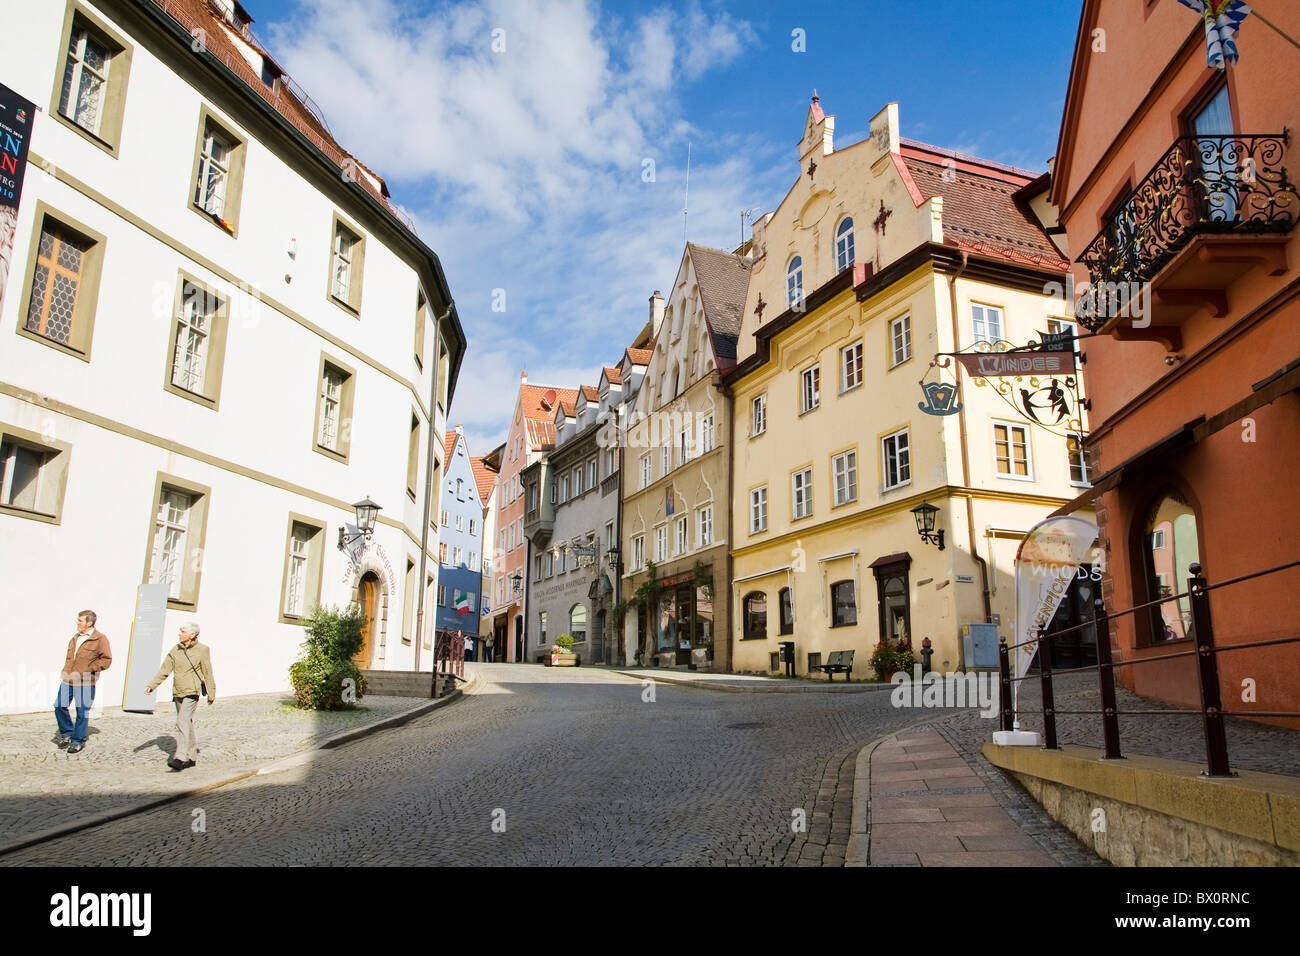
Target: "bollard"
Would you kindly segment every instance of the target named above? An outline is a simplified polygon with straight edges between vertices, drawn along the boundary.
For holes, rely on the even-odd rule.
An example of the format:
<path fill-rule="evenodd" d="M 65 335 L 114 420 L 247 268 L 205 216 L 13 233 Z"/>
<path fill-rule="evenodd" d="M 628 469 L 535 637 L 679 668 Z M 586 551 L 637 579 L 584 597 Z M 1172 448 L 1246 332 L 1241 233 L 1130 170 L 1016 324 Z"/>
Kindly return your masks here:
<path fill-rule="evenodd" d="M 1000 679 L 999 686 L 1001 730 L 1006 731 L 1013 731 L 1013 714 L 1008 646 L 1005 637 L 1001 637 L 999 641 L 999 669 Z"/>
<path fill-rule="evenodd" d="M 1037 652 L 1039 657 L 1045 741 L 1044 745 L 1045 749 L 1058 749 L 1053 685 L 1052 681 L 1051 636 L 1039 627 Z"/>
<path fill-rule="evenodd" d="M 1105 752 L 1105 759 L 1121 759 L 1114 674 L 1109 633 L 1109 623 L 1106 617 L 1104 599 L 1098 587 L 1094 603 L 1094 612 L 1099 679 Z"/>
<path fill-rule="evenodd" d="M 1192 576 L 1188 580 L 1188 586 L 1195 642 L 1199 653 L 1198 670 L 1208 768 L 1206 775 L 1213 777 L 1236 776 L 1229 768 L 1226 738 L 1219 683 L 1206 579 L 1198 562 L 1188 566 Z"/>
<path fill-rule="evenodd" d="M 922 676 L 931 672 L 931 659 L 934 652 L 933 651 L 930 638 L 928 636 L 922 639 L 922 647 L 921 651 L 922 661 Z"/>

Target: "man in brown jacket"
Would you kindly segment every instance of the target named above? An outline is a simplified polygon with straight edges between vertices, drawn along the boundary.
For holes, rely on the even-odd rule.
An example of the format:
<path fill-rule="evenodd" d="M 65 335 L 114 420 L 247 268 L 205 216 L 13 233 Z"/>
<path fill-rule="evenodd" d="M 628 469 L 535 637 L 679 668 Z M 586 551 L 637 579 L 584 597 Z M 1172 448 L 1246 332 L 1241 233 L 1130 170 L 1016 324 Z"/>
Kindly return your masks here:
<path fill-rule="evenodd" d="M 61 675 L 61 684 L 55 703 L 55 713 L 58 731 L 55 743 L 70 754 L 76 754 L 83 750 L 88 730 L 89 715 L 95 694 L 95 686 L 100 672 L 111 666 L 111 649 L 107 637 L 94 628 L 98 616 L 91 610 L 84 610 L 78 615 L 76 632 L 69 642 Z M 77 710 L 75 723 L 70 712 L 70 704 L 75 701 Z"/>
<path fill-rule="evenodd" d="M 197 622 L 191 621 L 181 626 L 178 634 L 179 642 L 169 652 L 158 672 L 144 689 L 150 694 L 171 674 L 173 681 L 173 698 L 177 713 L 176 732 L 177 750 L 167 764 L 175 772 L 195 766 L 194 755 L 198 754 L 198 742 L 194 724 L 194 717 L 200 695 L 206 696 L 209 706 L 215 701 L 216 689 L 212 668 L 209 647 L 197 641 L 200 628 Z"/>

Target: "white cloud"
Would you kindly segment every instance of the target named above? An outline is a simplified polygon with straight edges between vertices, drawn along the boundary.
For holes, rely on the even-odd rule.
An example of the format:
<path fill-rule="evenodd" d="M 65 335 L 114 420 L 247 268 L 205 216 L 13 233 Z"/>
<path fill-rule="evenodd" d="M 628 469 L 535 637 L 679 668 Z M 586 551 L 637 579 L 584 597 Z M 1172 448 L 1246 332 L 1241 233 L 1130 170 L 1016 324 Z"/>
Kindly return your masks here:
<path fill-rule="evenodd" d="M 397 0 L 313 0 L 268 29 L 271 48 L 290 73 L 322 107 L 338 140 L 388 181 L 396 199 L 415 214 L 420 235 L 442 258 L 469 343 L 451 417 L 465 425 L 479 454 L 503 440 L 523 367 L 533 380 L 562 385 L 595 384 L 601 365 L 614 363 L 645 321 L 647 296 L 672 282 L 681 252 L 686 143 L 694 142 L 690 181 L 691 241 L 733 247 L 740 238 L 739 210 L 760 205 L 785 192 L 788 162 L 773 182 L 770 149 L 726 142 L 726 134 L 695 128 L 680 101 L 689 85 L 730 64 L 759 41 L 748 23 L 692 5 L 683 12 L 657 7 L 624 21 L 603 16 L 597 5 L 578 0 L 517 3 L 510 0 L 479 0 L 417 12 Z M 507 312 L 491 311 L 493 289 L 506 290 Z M 494 30 L 504 30 L 505 52 L 493 52 Z M 646 158 L 655 161 L 655 181 L 641 178 Z"/>

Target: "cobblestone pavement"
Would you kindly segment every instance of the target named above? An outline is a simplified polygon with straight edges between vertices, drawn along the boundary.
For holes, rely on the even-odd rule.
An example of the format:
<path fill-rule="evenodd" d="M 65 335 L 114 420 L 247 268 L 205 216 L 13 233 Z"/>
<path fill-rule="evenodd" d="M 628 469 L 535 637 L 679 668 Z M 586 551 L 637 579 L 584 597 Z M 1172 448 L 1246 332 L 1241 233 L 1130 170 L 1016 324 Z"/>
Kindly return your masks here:
<path fill-rule="evenodd" d="M 486 680 L 458 703 L 336 749 L 311 753 L 312 760 L 3 857 L 3 864 L 230 864 L 786 865 L 841 865 L 848 836 L 854 761 L 861 746 L 919 720 L 921 712 L 890 707 L 889 694 L 727 694 L 658 683 L 650 703 L 640 680 L 593 669 L 477 664 Z M 193 831 L 201 809 L 206 832 Z M 802 815 L 806 831 L 791 826 Z"/>
<path fill-rule="evenodd" d="M 1191 715 L 1154 715 L 1149 717 L 1121 714 L 1118 719 L 1122 754 L 1141 754 L 1204 764 L 1206 759 L 1202 720 L 1199 713 Z M 1230 767 L 1300 777 L 1300 731 L 1229 717 L 1225 722 Z M 1095 674 L 1070 674 L 1053 679 L 1056 710 L 1100 710 L 1100 694 Z M 1104 743 L 1099 715 L 1071 715 L 1057 715 L 1058 742 L 1102 749 Z M 992 721 L 981 719 L 975 711 L 965 711 L 946 725 L 968 742 L 991 740 Z M 1144 699 L 1117 685 L 1118 710 L 1178 709 L 1164 702 Z M 1020 706 L 1025 711 L 1041 711 L 1041 685 L 1035 676 L 1021 683 Z M 1020 719 L 1022 729 L 1042 732 L 1042 717 L 1025 713 Z M 966 746 L 966 753 L 978 753 L 978 745 Z"/>
<path fill-rule="evenodd" d="M 274 693 L 221 698 L 213 705 L 201 704 L 196 719 L 201 752 L 194 768 L 178 773 L 169 771 L 165 761 L 175 752 L 175 710 L 170 700 L 160 703 L 153 715 L 127 713 L 115 708 L 92 714 L 85 751 L 71 756 L 54 745 L 55 722 L 53 712 L 0 717 L 0 846 L 27 835 L 148 800 L 220 781 L 257 768 L 261 763 L 317 745 L 326 738 L 390 717 L 427 701 L 409 698 L 366 696 L 357 711 L 311 712 L 293 708 L 290 695 Z"/>

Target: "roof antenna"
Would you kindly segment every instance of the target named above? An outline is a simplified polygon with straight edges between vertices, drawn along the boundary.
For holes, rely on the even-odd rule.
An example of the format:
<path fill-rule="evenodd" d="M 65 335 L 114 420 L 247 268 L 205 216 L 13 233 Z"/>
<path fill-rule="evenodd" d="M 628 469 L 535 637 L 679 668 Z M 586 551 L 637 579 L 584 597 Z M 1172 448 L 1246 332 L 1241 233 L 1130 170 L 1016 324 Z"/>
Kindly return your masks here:
<path fill-rule="evenodd" d="M 687 221 L 689 206 L 689 182 L 690 160 L 691 145 L 688 141 L 688 156 L 686 170 L 685 201 L 683 212 L 683 240 L 685 245 L 687 239 Z"/>
<path fill-rule="evenodd" d="M 746 242 L 745 231 L 745 225 L 747 220 L 752 220 L 753 209 L 747 209 L 740 212 L 740 246 L 737 248 L 743 248 Z"/>

